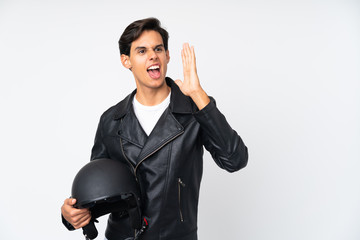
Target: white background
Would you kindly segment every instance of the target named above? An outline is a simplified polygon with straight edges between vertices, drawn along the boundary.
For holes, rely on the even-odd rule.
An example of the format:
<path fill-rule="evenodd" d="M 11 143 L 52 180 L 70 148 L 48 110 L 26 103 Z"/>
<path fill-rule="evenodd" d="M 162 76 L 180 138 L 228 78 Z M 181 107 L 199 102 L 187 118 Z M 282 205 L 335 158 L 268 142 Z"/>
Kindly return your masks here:
<path fill-rule="evenodd" d="M 358 1 L 339 0 L 335 1 L 267 1 L 263 0 L 247 1 L 102 1 L 0 0 L 0 107 L 1 113 L 0 136 L 1 161 L 0 174 L 0 239 L 82 239 L 81 231 L 69 232 L 61 225 L 60 208 L 65 198 L 69 196 L 73 178 L 79 169 L 88 162 L 98 120 L 103 111 L 123 98 L 135 88 L 132 74 L 121 66 L 117 42 L 125 27 L 135 20 L 152 16 L 159 18 L 170 34 L 169 46 L 171 58 L 167 74 L 175 79 L 183 77 L 180 55 L 182 42 L 189 42 L 196 47 L 199 77 L 205 90 L 217 100 L 218 106 L 248 146 L 250 155 L 248 166 L 239 172 L 230 174 L 218 168 L 207 152 L 204 161 L 204 173 L 199 206 L 199 239 L 287 240 L 360 240 L 360 5 Z M 107 219 L 101 218 L 98 227 L 101 240 Z"/>

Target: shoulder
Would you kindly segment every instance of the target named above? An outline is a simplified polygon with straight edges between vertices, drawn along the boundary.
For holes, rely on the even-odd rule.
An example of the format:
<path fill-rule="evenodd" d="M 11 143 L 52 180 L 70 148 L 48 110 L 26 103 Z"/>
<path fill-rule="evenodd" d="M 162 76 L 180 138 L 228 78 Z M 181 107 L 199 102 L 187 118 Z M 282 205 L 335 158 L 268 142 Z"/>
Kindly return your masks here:
<path fill-rule="evenodd" d="M 108 108 L 101 116 L 101 120 L 117 120 L 124 116 L 130 109 L 132 105 L 132 100 L 135 94 L 136 90 L 135 90 L 127 96 L 122 100 L 116 104 Z"/>

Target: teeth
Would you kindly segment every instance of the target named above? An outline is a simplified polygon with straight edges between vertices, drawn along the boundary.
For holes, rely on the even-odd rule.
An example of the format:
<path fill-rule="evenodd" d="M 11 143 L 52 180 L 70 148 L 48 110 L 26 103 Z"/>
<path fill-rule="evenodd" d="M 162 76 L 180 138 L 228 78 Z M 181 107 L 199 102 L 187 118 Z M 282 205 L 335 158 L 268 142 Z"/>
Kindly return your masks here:
<path fill-rule="evenodd" d="M 149 70 L 159 69 L 159 66 L 152 66 L 147 69 Z"/>

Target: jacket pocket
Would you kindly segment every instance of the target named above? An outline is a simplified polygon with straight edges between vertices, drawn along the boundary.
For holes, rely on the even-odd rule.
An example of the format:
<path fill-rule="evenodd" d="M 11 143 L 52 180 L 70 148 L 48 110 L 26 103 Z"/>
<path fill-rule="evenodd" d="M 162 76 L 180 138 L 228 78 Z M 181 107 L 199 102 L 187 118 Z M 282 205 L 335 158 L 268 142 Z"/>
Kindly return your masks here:
<path fill-rule="evenodd" d="M 182 178 L 178 178 L 178 197 L 179 209 L 180 221 L 183 222 L 184 222 L 184 219 L 182 205 L 182 196 L 181 196 L 183 193 L 183 189 L 186 185 L 185 184 L 181 179 Z"/>

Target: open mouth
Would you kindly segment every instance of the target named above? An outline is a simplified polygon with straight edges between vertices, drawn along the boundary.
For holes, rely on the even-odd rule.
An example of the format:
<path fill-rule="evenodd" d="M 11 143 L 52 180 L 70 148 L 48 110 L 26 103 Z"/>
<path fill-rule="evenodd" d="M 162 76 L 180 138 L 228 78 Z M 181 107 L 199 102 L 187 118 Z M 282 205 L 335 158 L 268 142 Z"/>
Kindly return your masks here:
<path fill-rule="evenodd" d="M 160 78 L 160 66 L 158 65 L 154 65 L 150 66 L 147 70 L 147 73 L 148 71 L 150 77 L 154 79 L 156 79 Z"/>

